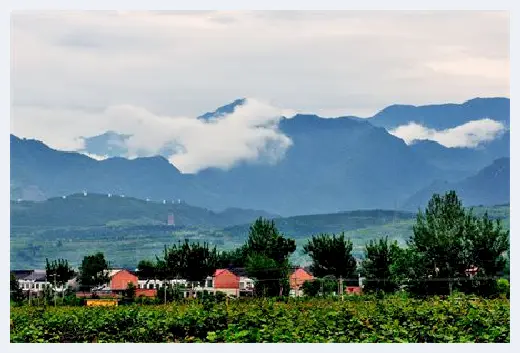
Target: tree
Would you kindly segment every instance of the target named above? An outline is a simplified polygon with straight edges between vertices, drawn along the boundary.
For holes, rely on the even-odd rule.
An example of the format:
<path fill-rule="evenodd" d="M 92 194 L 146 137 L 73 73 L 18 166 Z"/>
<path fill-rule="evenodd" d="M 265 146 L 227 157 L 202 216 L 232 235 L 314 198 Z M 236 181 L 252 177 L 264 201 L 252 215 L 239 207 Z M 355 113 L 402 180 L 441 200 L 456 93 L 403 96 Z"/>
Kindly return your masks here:
<path fill-rule="evenodd" d="M 272 259 L 279 264 L 283 263 L 296 249 L 295 240 L 286 238 L 280 234 L 273 221 L 269 221 L 260 217 L 254 223 L 250 228 L 249 235 L 246 245 L 245 251 L 248 255 L 253 254 L 261 254 L 268 258 Z"/>
<path fill-rule="evenodd" d="M 139 275 L 143 277 L 148 279 L 153 278 L 156 276 L 156 266 L 154 262 L 149 260 L 141 260 L 138 264 L 137 268 Z"/>
<path fill-rule="evenodd" d="M 218 263 L 217 268 L 232 268 L 237 267 L 242 268 L 246 266 L 247 256 L 247 246 L 241 246 L 229 251 L 223 251 L 219 254 L 218 259 Z"/>
<path fill-rule="evenodd" d="M 281 264 L 270 258 L 262 254 L 254 253 L 247 258 L 246 267 L 246 271 L 249 276 L 256 279 L 255 288 L 256 295 L 267 296 L 280 296 L 289 291 L 289 283 L 288 279 L 289 269 L 289 264 L 287 259 Z"/>
<path fill-rule="evenodd" d="M 410 264 L 414 269 L 412 281 L 416 283 L 410 287 L 416 294 L 449 294 L 455 289 L 470 291 L 476 290 L 484 294 L 491 294 L 494 290 L 495 281 L 491 279 L 504 269 L 505 265 L 504 254 L 509 246 L 509 232 L 503 230 L 499 221 L 492 222 L 486 214 L 480 219 L 473 215 L 472 210 L 466 211 L 454 191 L 450 191 L 442 196 L 434 194 L 426 207 L 425 212 L 419 211 L 416 222 L 413 228 L 413 235 L 409 242 L 410 250 L 409 254 Z M 478 268 L 476 280 L 470 280 L 468 269 L 474 266 Z M 473 282 L 476 286 L 469 285 Z"/>
<path fill-rule="evenodd" d="M 396 273 L 399 265 L 398 262 L 402 256 L 402 250 L 395 240 L 392 244 L 388 242 L 388 236 L 377 241 L 370 240 L 365 247 L 365 258 L 362 263 L 362 272 L 366 280 L 364 290 L 371 291 L 375 291 L 392 292 L 398 289 L 399 285 L 398 273 Z"/>
<path fill-rule="evenodd" d="M 421 272 L 417 271 L 415 280 L 423 282 L 423 288 L 430 294 L 446 294 L 451 293 L 453 286 L 453 279 L 463 277 L 470 264 L 469 249 L 465 235 L 467 229 L 471 232 L 470 228 L 474 226 L 471 214 L 466 214 L 461 202 L 453 190 L 442 196 L 434 194 L 428 204 L 424 213 L 420 210 L 417 216 L 416 223 L 413 227 L 413 234 L 409 242 L 409 246 L 416 254 L 416 260 L 421 263 Z"/>
<path fill-rule="evenodd" d="M 327 296 L 333 294 L 337 289 L 337 284 L 335 280 L 328 278 L 317 278 L 311 281 L 305 281 L 302 286 L 303 292 L 306 296 L 314 297 L 319 296 Z"/>
<path fill-rule="evenodd" d="M 14 273 L 11 272 L 10 277 L 10 297 L 12 301 L 18 304 L 22 302 L 24 298 L 24 296 L 22 288 L 20 288 L 19 283 L 14 274 Z"/>
<path fill-rule="evenodd" d="M 271 296 L 288 294 L 289 285 L 288 280 L 289 268 L 290 270 L 289 256 L 296 250 L 296 245 L 294 239 L 285 238 L 278 230 L 275 225 L 274 221 L 269 221 L 260 217 L 253 224 L 250 228 L 248 240 L 242 250 L 241 254 L 246 255 L 246 271 L 248 275 L 256 279 L 255 290 L 257 293 Z"/>
<path fill-rule="evenodd" d="M 476 222 L 476 231 L 467 233 L 471 246 L 471 265 L 475 266 L 478 270 L 475 278 L 476 290 L 482 295 L 492 295 L 498 291 L 496 277 L 505 270 L 508 258 L 505 256 L 509 249 L 509 231 L 503 230 L 500 220 L 492 221 L 486 212 L 483 217 Z"/>
<path fill-rule="evenodd" d="M 69 280 L 73 278 L 74 274 L 74 270 L 70 267 L 67 260 L 61 259 L 55 260 L 50 263 L 46 257 L 46 277 L 49 282 L 51 282 L 54 288 L 54 300 L 56 305 L 56 299 L 55 295 L 57 286 L 62 288 L 62 303 L 63 299 L 65 290 L 64 286 Z"/>
<path fill-rule="evenodd" d="M 105 259 L 103 253 L 99 252 L 97 254 L 85 256 L 80 267 L 79 282 L 82 288 L 90 290 L 94 287 L 99 286 L 108 282 L 109 278 L 108 277 L 109 263 Z"/>
<path fill-rule="evenodd" d="M 158 259 L 158 264 L 162 264 L 165 274 L 165 279 L 172 276 L 185 279 L 189 282 L 191 289 L 195 284 L 204 280 L 215 272 L 218 262 L 218 255 L 215 246 L 212 250 L 206 242 L 201 245 L 198 243 L 190 243 L 187 239 L 184 244 L 173 245 L 171 248 L 165 248 L 164 257 L 162 261 Z"/>
<path fill-rule="evenodd" d="M 132 301 L 135 299 L 136 292 L 136 288 L 134 284 L 131 282 L 129 282 L 125 291 L 125 298 Z"/>
<path fill-rule="evenodd" d="M 344 232 L 337 236 L 336 235 L 322 234 L 314 236 L 304 245 L 303 250 L 304 254 L 310 256 L 312 261 L 311 270 L 316 277 L 333 276 L 340 280 L 339 292 L 343 291 L 341 283 L 343 278 L 353 280 L 356 275 L 356 261 L 352 254 L 353 245 L 350 239 L 345 239 Z"/>

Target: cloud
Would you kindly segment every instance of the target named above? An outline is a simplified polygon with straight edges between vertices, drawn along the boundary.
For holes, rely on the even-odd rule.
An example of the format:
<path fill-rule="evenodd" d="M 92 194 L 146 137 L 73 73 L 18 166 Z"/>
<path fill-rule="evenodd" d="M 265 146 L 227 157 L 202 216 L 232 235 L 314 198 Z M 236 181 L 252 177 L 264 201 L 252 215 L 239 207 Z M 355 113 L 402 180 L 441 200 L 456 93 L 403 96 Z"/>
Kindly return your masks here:
<path fill-rule="evenodd" d="M 425 127 L 414 122 L 400 126 L 390 131 L 391 134 L 404 140 L 406 144 L 412 144 L 418 140 L 433 140 L 446 147 L 468 147 L 472 148 L 477 147 L 482 143 L 492 141 L 506 130 L 505 126 L 500 122 L 490 119 L 482 119 L 468 122 L 457 127 L 444 130 L 437 130 Z"/>
<path fill-rule="evenodd" d="M 130 135 L 124 142 L 127 152 L 125 157 L 151 156 L 159 154 L 165 147 L 175 147 L 167 159 L 184 173 L 193 173 L 208 167 L 229 168 L 241 161 L 256 161 L 260 159 L 268 163 L 273 163 L 282 158 L 286 150 L 293 142 L 278 130 L 278 123 L 285 110 L 274 107 L 257 99 L 247 99 L 245 104 L 236 108 L 234 113 L 226 115 L 210 122 L 188 117 L 175 117 L 155 114 L 143 108 L 130 105 L 122 105 L 112 106 L 100 112 L 87 112 L 80 110 L 25 107 L 14 107 L 12 130 L 15 135 L 47 141 L 51 147 L 64 150 L 80 150 L 84 148 L 84 140 L 81 136 L 95 136 L 110 130 L 121 134 Z M 99 159 L 105 156 L 94 156 Z"/>
<path fill-rule="evenodd" d="M 286 106 L 308 112 L 333 111 L 339 115 L 352 114 L 370 115 L 390 104 L 401 103 L 417 105 L 441 102 L 461 102 L 476 96 L 509 96 L 509 14 L 505 12 L 457 11 L 319 11 L 115 12 L 92 11 L 80 12 L 43 12 L 34 11 L 12 13 L 12 96 L 14 105 L 52 106 L 61 109 L 78 108 L 99 109 L 124 104 L 146 108 L 161 115 L 178 116 L 195 116 L 242 96 L 271 98 L 277 106 Z"/>
<path fill-rule="evenodd" d="M 82 153 L 89 157 L 96 160 L 101 161 L 99 160 L 104 160 L 108 158 L 108 156 L 103 156 L 90 153 L 83 152 L 85 153 Z"/>

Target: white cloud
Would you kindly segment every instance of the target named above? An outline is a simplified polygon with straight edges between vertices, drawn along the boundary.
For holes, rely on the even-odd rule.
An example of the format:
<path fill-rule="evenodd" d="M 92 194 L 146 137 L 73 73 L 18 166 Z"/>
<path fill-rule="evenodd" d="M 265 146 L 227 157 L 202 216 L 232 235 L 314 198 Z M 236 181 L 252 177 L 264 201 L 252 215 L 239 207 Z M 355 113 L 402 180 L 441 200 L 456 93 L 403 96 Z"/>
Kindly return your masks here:
<path fill-rule="evenodd" d="M 255 99 L 247 99 L 245 104 L 236 108 L 234 113 L 226 115 L 212 122 L 207 122 L 193 118 L 164 116 L 155 114 L 143 108 L 127 105 L 112 106 L 103 111 L 87 113 L 82 111 L 20 107 L 13 107 L 14 120 L 12 127 L 13 133 L 23 137 L 40 139 L 47 142 L 51 147 L 64 150 L 81 150 L 84 146 L 82 136 L 94 136 L 109 131 L 115 131 L 121 134 L 132 135 L 125 142 L 128 158 L 157 155 L 165 145 L 175 143 L 180 149 L 169 157 L 169 161 L 183 172 L 190 173 L 209 167 L 228 168 L 240 161 L 255 161 L 261 158 L 269 162 L 275 162 L 284 155 L 285 151 L 292 143 L 290 139 L 278 131 L 278 123 L 283 113 L 288 112 Z M 97 160 L 105 156 L 94 156 Z"/>
<path fill-rule="evenodd" d="M 90 153 L 82 153 L 89 157 L 96 160 L 101 161 L 99 160 L 104 160 L 108 158 L 108 156 L 103 156 Z"/>
<path fill-rule="evenodd" d="M 444 130 L 437 130 L 425 127 L 419 124 L 413 122 L 406 125 L 400 126 L 390 131 L 391 134 L 402 139 L 408 144 L 412 144 L 418 140 L 432 140 L 447 147 L 478 147 L 481 143 L 491 141 L 501 134 L 505 131 L 505 126 L 500 122 L 490 119 L 483 119 L 479 120 L 471 121 L 457 127 Z"/>

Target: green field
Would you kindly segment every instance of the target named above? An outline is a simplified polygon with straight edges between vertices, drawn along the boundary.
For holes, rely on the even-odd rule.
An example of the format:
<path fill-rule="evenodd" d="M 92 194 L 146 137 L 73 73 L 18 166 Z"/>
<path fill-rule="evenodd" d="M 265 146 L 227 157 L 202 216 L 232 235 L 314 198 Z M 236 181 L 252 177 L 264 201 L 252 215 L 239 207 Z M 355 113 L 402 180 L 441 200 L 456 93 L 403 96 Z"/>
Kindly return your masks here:
<path fill-rule="evenodd" d="M 425 300 L 411 299 L 396 295 L 380 299 L 364 296 L 347 298 L 343 301 L 336 299 L 290 299 L 278 302 L 272 299 L 253 299 L 232 301 L 218 304 L 197 302 L 162 306 L 76 307 L 19 307 L 11 308 L 10 342 L 296 342 L 488 342 L 510 342 L 510 305 L 508 299 L 487 299 L 467 297 L 431 298 Z"/>
<path fill-rule="evenodd" d="M 205 226 L 185 226 L 173 228 L 160 225 L 142 224 L 130 224 L 125 220 L 112 219 L 107 224 L 98 226 L 30 226 L 12 225 L 10 241 L 11 258 L 10 269 L 33 268 L 43 268 L 46 259 L 66 258 L 72 266 L 78 266 L 86 254 L 102 251 L 114 267 L 135 267 L 139 260 L 161 254 L 165 245 L 170 245 L 180 240 L 188 239 L 192 241 L 207 242 L 221 250 L 234 248 L 242 244 L 247 239 L 249 224 L 224 228 Z M 352 239 L 354 246 L 353 255 L 359 258 L 363 256 L 364 245 L 370 240 L 386 236 L 404 245 L 413 233 L 412 227 L 415 221 L 415 215 L 407 212 L 374 210 L 365 210 L 332 214 L 303 216 L 275 219 L 275 223 L 282 233 L 296 240 L 297 249 L 291 257 L 291 261 L 298 266 L 308 264 L 308 258 L 302 254 L 302 247 L 312 235 L 320 233 L 338 233 L 343 231 Z M 509 229 L 509 205 L 489 207 L 478 207 L 473 210 L 479 215 L 487 211 L 490 217 L 501 219 L 505 228 Z"/>

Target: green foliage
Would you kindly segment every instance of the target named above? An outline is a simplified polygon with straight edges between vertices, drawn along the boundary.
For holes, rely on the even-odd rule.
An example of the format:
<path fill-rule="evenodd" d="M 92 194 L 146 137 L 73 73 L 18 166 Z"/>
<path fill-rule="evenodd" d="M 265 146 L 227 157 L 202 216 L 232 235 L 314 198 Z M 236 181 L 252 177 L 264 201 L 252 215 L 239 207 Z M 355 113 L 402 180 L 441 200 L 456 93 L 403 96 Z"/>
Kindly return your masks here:
<path fill-rule="evenodd" d="M 125 291 L 125 298 L 131 301 L 133 301 L 135 298 L 136 293 L 136 289 L 135 285 L 131 282 L 129 282 Z"/>
<path fill-rule="evenodd" d="M 67 260 L 61 259 L 55 260 L 50 263 L 46 258 L 46 274 L 47 280 L 54 284 L 55 282 L 57 286 L 64 286 L 69 280 L 73 278 L 75 274 L 73 269 L 69 265 Z"/>
<path fill-rule="evenodd" d="M 255 288 L 256 295 L 271 296 L 277 296 L 288 295 L 289 289 L 288 277 L 290 264 L 289 263 L 289 256 L 296 250 L 296 245 L 293 239 L 285 238 L 277 229 L 274 222 L 259 217 L 250 228 L 248 240 L 239 254 L 247 256 L 245 262 L 246 266 L 246 270 L 249 276 L 256 279 Z"/>
<path fill-rule="evenodd" d="M 21 287 L 20 289 L 19 283 L 14 274 L 11 271 L 10 278 L 10 298 L 14 303 L 18 304 L 22 302 L 24 298 L 23 291 Z"/>
<path fill-rule="evenodd" d="M 93 255 L 89 255 L 85 256 L 79 269 L 79 282 L 82 288 L 91 289 L 96 286 L 104 284 L 108 282 L 108 277 L 109 263 L 105 259 L 103 253 L 99 252 Z"/>
<path fill-rule="evenodd" d="M 501 278 L 497 280 L 497 290 L 498 294 L 507 297 L 509 300 L 510 292 L 510 285 L 508 280 L 503 278 Z"/>
<path fill-rule="evenodd" d="M 268 258 L 272 259 L 278 264 L 280 264 L 287 260 L 288 255 L 289 255 L 296 250 L 295 240 L 286 238 L 281 234 L 280 234 L 274 222 L 260 217 L 254 222 L 249 231 L 249 236 L 246 245 L 246 252 L 249 254 L 260 254 Z"/>
<path fill-rule="evenodd" d="M 362 273 L 366 280 L 364 287 L 364 291 L 374 291 L 393 292 L 397 290 L 399 286 L 399 278 L 401 267 L 399 263 L 403 256 L 403 251 L 396 242 L 389 243 L 387 236 L 377 241 L 370 241 L 365 248 L 365 258 L 362 264 Z"/>
<path fill-rule="evenodd" d="M 510 341 L 510 312 L 509 299 L 479 299 L 464 296 L 441 299 L 434 297 L 427 300 L 410 299 L 402 296 L 391 296 L 380 299 L 373 297 L 347 297 L 344 301 L 330 299 L 293 299 L 284 300 L 260 299 L 238 300 L 227 303 L 196 301 L 185 304 L 150 306 L 88 307 L 51 307 L 46 309 L 31 307 L 11 308 L 10 342 L 17 342 L 208 342 L 247 343 L 273 342 L 316 343 L 336 342 L 340 343 L 421 342 L 484 342 L 497 343 Z"/>
<path fill-rule="evenodd" d="M 473 215 L 472 210 L 466 211 L 454 191 L 450 191 L 443 196 L 435 194 L 429 202 L 425 212 L 419 212 L 416 223 L 413 229 L 414 233 L 409 243 L 412 254 L 412 260 L 410 264 L 415 272 L 412 278 L 416 284 L 410 288 L 416 293 L 429 294 L 447 294 L 457 288 L 467 291 L 476 291 L 482 294 L 492 294 L 496 291 L 494 277 L 504 269 L 505 263 L 503 255 L 509 248 L 509 232 L 503 230 L 498 219 L 494 222 L 488 218 L 487 214 L 479 218 Z M 469 275 L 466 270 L 473 266 L 479 267 L 476 280 L 469 281 Z M 457 278 L 463 281 L 453 281 Z"/>
<path fill-rule="evenodd" d="M 312 237 L 304 247 L 304 253 L 310 256 L 312 260 L 311 270 L 315 276 L 322 277 L 331 275 L 337 278 L 354 278 L 356 271 L 356 261 L 352 254 L 353 245 L 350 239 L 345 239 L 344 232 L 337 236 L 335 235 L 322 234 Z"/>
<path fill-rule="evenodd" d="M 305 281 L 302 286 L 303 291 L 305 295 L 310 297 L 325 296 L 329 296 L 337 292 L 337 281 L 329 278 L 318 278 L 311 281 Z"/>
<path fill-rule="evenodd" d="M 173 245 L 171 248 L 165 248 L 164 257 L 164 263 L 165 269 L 168 274 L 167 278 L 172 276 L 185 279 L 190 282 L 199 282 L 203 280 L 208 276 L 212 275 L 216 269 L 218 258 L 216 248 L 210 249 L 209 244 L 205 243 L 201 245 L 198 243 L 191 243 L 185 240 L 184 244 Z"/>
<path fill-rule="evenodd" d="M 156 265 L 153 261 L 147 260 L 141 260 L 138 264 L 137 268 L 138 274 L 138 276 L 140 276 L 148 279 L 153 278 L 158 275 L 157 274 L 156 269 Z"/>

